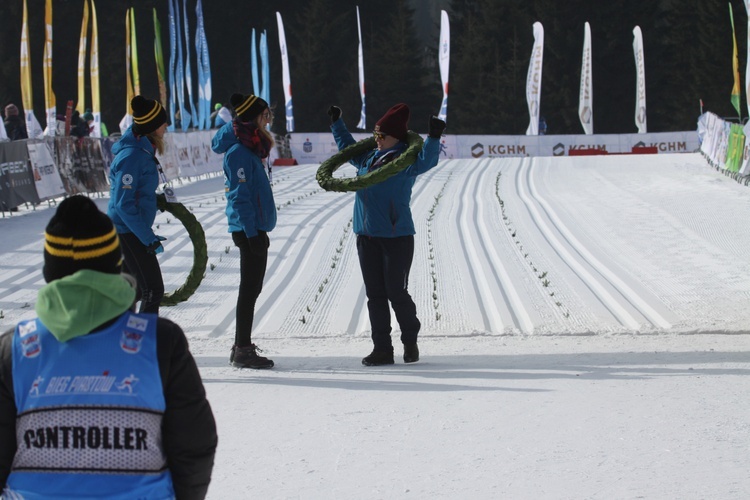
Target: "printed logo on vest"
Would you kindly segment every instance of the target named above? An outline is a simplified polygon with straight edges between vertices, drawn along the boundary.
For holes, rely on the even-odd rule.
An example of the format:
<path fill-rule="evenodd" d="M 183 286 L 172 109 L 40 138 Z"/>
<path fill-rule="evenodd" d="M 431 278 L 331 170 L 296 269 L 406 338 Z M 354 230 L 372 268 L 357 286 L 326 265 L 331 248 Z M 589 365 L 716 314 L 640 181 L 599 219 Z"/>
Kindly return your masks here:
<path fill-rule="evenodd" d="M 126 330 L 122 332 L 121 340 L 120 341 L 120 345 L 124 352 L 132 354 L 138 353 L 141 349 L 143 340 L 143 335 L 138 333 Z"/>
<path fill-rule="evenodd" d="M 131 376 L 126 377 L 121 381 L 116 386 L 118 390 L 122 391 L 126 391 L 130 394 L 133 394 L 133 388 L 140 380 L 133 374 L 129 375 Z"/>
<path fill-rule="evenodd" d="M 41 342 L 38 334 L 34 334 L 26 338 L 23 338 L 20 343 L 22 348 L 23 356 L 27 358 L 34 358 L 38 356 L 41 352 Z"/>
<path fill-rule="evenodd" d="M 148 326 L 148 320 L 144 318 L 140 318 L 136 316 L 130 315 L 125 327 L 130 328 L 143 332 L 145 332 Z"/>
<path fill-rule="evenodd" d="M 36 321 L 31 321 L 18 325 L 19 334 L 21 338 L 22 338 L 37 330 L 37 325 Z"/>

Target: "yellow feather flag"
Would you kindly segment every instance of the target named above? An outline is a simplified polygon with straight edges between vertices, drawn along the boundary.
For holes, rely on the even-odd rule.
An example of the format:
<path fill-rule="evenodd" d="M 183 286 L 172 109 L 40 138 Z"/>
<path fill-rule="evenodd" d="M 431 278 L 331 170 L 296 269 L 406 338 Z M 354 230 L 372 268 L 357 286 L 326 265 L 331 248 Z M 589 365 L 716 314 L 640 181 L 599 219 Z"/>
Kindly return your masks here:
<path fill-rule="evenodd" d="M 95 124 L 93 135 L 95 137 L 101 137 L 101 125 L 100 86 L 100 74 L 98 58 L 98 25 L 94 0 L 91 0 L 91 12 L 92 24 L 90 50 L 91 94 L 92 102 L 92 111 L 94 116 Z"/>
<path fill-rule="evenodd" d="M 33 99 L 31 79 L 30 54 L 28 32 L 28 24 L 27 1 L 23 0 L 23 15 L 21 41 L 20 54 L 20 72 L 22 100 L 24 111 L 33 111 Z"/>
<path fill-rule="evenodd" d="M 732 29 L 733 49 L 732 65 L 733 67 L 734 82 L 730 99 L 732 104 L 738 112 L 738 116 L 741 118 L 740 104 L 741 96 L 741 91 L 739 71 L 738 52 L 734 25 L 732 4 L 729 2 L 729 9 L 731 25 Z"/>
<path fill-rule="evenodd" d="M 57 122 L 56 117 L 56 103 L 55 96 L 52 87 L 52 0 L 46 0 L 45 17 L 45 40 L 43 62 L 43 70 L 45 94 L 45 106 L 47 118 L 47 124 L 46 135 L 55 135 Z"/>
<path fill-rule="evenodd" d="M 131 74 L 131 25 L 131 7 L 126 13 L 126 87 L 126 115 L 131 115 L 130 103 L 134 95 L 133 90 Z"/>
<path fill-rule="evenodd" d="M 131 33 L 131 65 L 133 77 L 133 90 L 135 95 L 140 95 L 140 81 L 138 67 L 138 56 L 136 30 L 134 8 L 130 8 L 131 16 L 131 21 L 130 25 Z"/>
<path fill-rule="evenodd" d="M 85 105 L 85 69 L 86 57 L 87 35 L 89 11 L 88 2 L 84 0 L 84 4 L 83 17 L 79 44 L 78 61 L 78 96 L 76 110 L 82 115 L 84 114 L 86 106 Z"/>

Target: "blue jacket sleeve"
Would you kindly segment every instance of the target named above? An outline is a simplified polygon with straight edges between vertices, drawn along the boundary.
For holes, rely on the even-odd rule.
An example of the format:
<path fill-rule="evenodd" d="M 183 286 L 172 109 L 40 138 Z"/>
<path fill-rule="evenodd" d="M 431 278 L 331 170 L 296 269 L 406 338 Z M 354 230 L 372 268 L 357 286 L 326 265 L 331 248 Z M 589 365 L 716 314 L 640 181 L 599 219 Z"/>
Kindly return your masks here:
<path fill-rule="evenodd" d="M 139 208 L 139 197 L 144 195 L 140 188 L 142 182 L 141 173 L 144 169 L 144 162 L 148 161 L 149 165 L 153 164 L 153 159 L 145 157 L 145 153 L 139 154 L 133 151 L 119 162 L 118 168 L 113 171 L 113 206 L 119 216 L 132 233 L 136 235 L 141 242 L 147 246 L 157 239 L 151 227 L 144 223 Z"/>
<path fill-rule="evenodd" d="M 340 151 L 357 142 L 353 137 L 346 127 L 342 118 L 340 118 L 330 126 L 339 151 Z M 359 169 L 371 154 L 369 152 L 361 155 L 350 160 L 350 163 Z"/>
<path fill-rule="evenodd" d="M 437 165 L 439 157 L 440 140 L 428 136 L 423 145 L 423 148 L 414 164 L 410 165 L 406 170 L 408 175 L 413 176 L 419 175 L 428 171 Z"/>

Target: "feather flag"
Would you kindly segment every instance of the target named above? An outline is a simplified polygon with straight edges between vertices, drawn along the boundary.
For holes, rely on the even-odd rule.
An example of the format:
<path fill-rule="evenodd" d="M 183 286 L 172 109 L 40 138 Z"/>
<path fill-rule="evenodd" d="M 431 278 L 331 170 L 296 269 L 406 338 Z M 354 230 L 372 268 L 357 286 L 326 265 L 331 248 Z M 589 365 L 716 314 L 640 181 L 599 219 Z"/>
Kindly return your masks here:
<path fill-rule="evenodd" d="M 28 136 L 30 138 L 38 138 L 44 133 L 33 111 L 33 99 L 31 78 L 30 55 L 28 30 L 28 16 L 26 0 L 23 1 L 23 11 L 22 30 L 20 50 L 20 75 L 22 100 Z"/>
<path fill-rule="evenodd" d="M 101 107 L 100 98 L 100 74 L 98 52 L 98 25 L 94 0 L 91 0 L 91 14 L 92 26 L 90 48 L 91 93 L 92 101 L 92 113 L 94 117 L 94 128 L 91 134 L 92 137 L 102 137 Z"/>
<path fill-rule="evenodd" d="M 177 109 L 179 109 L 176 102 L 177 98 L 176 67 L 176 56 L 177 34 L 174 6 L 172 0 L 168 0 L 169 8 L 168 20 L 169 24 L 170 54 L 168 73 L 169 95 L 169 122 L 168 130 L 172 133 L 175 129 L 174 117 Z"/>
<path fill-rule="evenodd" d="M 261 68 L 262 68 L 261 75 L 261 79 L 262 87 L 258 95 L 268 103 L 271 104 L 270 93 L 270 62 L 268 50 L 267 35 L 266 29 L 264 30 L 260 37 L 260 46 Z"/>
<path fill-rule="evenodd" d="M 542 69 L 544 42 L 544 31 L 541 23 L 535 22 L 533 25 L 534 43 L 528 69 L 527 77 L 526 96 L 530 118 L 530 122 L 525 135 L 538 135 L 539 127 L 540 105 L 540 100 L 542 81 Z"/>
<path fill-rule="evenodd" d="M 749 116 L 750 114 L 750 0 L 744 0 L 744 4 L 746 8 L 746 12 L 748 13 L 748 29 L 747 34 L 748 36 L 746 66 L 745 76 L 746 80 L 746 86 L 745 90 L 746 102 Z"/>
<path fill-rule="evenodd" d="M 294 132 L 294 123 L 292 99 L 289 65 L 289 60 L 285 36 L 283 21 L 280 13 L 276 12 L 279 35 L 279 41 L 282 60 L 282 72 L 283 86 L 285 98 L 286 128 L 287 132 Z"/>
<path fill-rule="evenodd" d="M 197 63 L 199 70 L 199 97 L 200 99 L 199 106 L 202 118 L 202 129 L 209 129 L 213 126 L 210 122 L 212 93 L 212 87 L 209 54 L 207 40 L 205 33 L 202 5 L 201 0 L 197 0 L 196 15 L 197 20 L 196 39 Z"/>
<path fill-rule="evenodd" d="M 584 29 L 584 44 L 583 48 L 580 87 L 579 98 L 579 108 L 578 112 L 580 121 L 585 135 L 593 135 L 593 95 L 592 72 L 592 59 L 591 36 L 590 26 L 588 22 L 585 22 Z"/>
<path fill-rule="evenodd" d="M 87 34 L 88 28 L 89 9 L 88 2 L 84 0 L 83 16 L 79 43 L 78 62 L 78 97 L 76 106 L 76 110 L 82 115 L 84 114 L 86 108 L 85 103 L 85 74 L 86 52 L 88 38 Z"/>
<path fill-rule="evenodd" d="M 633 44 L 637 78 L 636 87 L 636 98 L 635 123 L 638 129 L 638 133 L 647 133 L 646 106 L 645 66 L 645 60 L 643 46 L 642 33 L 640 27 L 636 26 L 633 31 L 634 39 Z"/>
<path fill-rule="evenodd" d="M 187 96 L 190 108 L 190 113 L 185 112 L 182 116 L 182 128 L 186 131 L 192 123 L 197 126 L 198 115 L 193 98 L 193 90 L 191 64 L 190 37 L 189 32 L 189 25 L 187 13 L 187 0 L 183 0 L 183 18 L 184 26 L 185 48 L 185 83 L 187 90 Z"/>
<path fill-rule="evenodd" d="M 358 35 L 359 39 L 358 50 L 358 68 L 359 88 L 361 97 L 362 107 L 361 106 L 360 120 L 356 127 L 359 129 L 366 129 L 366 114 L 365 87 L 364 72 L 363 51 L 361 29 L 360 16 L 358 6 L 356 8 Z"/>
<path fill-rule="evenodd" d="M 729 10 L 732 33 L 733 48 L 732 63 L 734 81 L 730 99 L 733 106 L 737 111 L 741 120 L 740 102 L 741 98 L 741 91 L 739 71 L 738 52 L 734 25 L 732 4 L 729 2 Z"/>
<path fill-rule="evenodd" d="M 177 122 L 177 114 L 179 114 L 180 123 L 180 127 L 183 131 L 187 131 L 191 118 L 190 114 L 185 105 L 185 99 L 184 95 L 185 87 L 185 81 L 184 64 L 182 50 L 182 33 L 180 17 L 179 0 L 174 0 L 174 9 L 176 25 L 175 26 L 177 54 L 176 78 L 177 98 L 178 107 L 174 117 Z"/>
<path fill-rule="evenodd" d="M 56 132 L 57 121 L 56 118 L 56 101 L 52 86 L 52 64 L 53 50 L 52 13 L 52 0 L 46 0 L 45 15 L 45 40 L 43 60 L 43 71 L 45 94 L 46 126 L 45 135 L 50 136 L 54 136 Z"/>
<path fill-rule="evenodd" d="M 253 85 L 253 93 L 257 96 L 261 96 L 261 93 L 259 81 L 259 74 L 256 41 L 255 29 L 253 28 L 251 32 L 251 73 Z"/>
<path fill-rule="evenodd" d="M 154 40 L 154 46 L 155 60 L 160 98 L 160 102 L 165 109 L 167 108 L 167 98 L 166 79 L 164 61 L 161 34 L 161 26 L 157 16 L 156 8 L 153 8 Z"/>
<path fill-rule="evenodd" d="M 132 86 L 134 95 L 141 95 L 140 83 L 137 42 L 135 16 L 135 8 L 130 7 L 130 36 L 131 50 L 130 54 L 132 77 Z M 130 98 L 127 102 L 129 107 Z"/>
<path fill-rule="evenodd" d="M 125 59 L 126 81 L 126 112 L 119 124 L 120 131 L 123 133 L 132 125 L 133 121 L 130 103 L 134 95 L 131 71 L 131 42 L 132 38 L 131 25 L 131 9 L 126 10 L 126 39 L 125 43 L 126 55 Z"/>
<path fill-rule="evenodd" d="M 439 52 L 439 63 L 442 87 L 443 87 L 443 98 L 438 118 L 447 122 L 447 112 L 449 85 L 449 72 L 450 50 L 450 28 L 448 15 L 446 11 L 442 10 L 441 15 L 440 43 Z"/>

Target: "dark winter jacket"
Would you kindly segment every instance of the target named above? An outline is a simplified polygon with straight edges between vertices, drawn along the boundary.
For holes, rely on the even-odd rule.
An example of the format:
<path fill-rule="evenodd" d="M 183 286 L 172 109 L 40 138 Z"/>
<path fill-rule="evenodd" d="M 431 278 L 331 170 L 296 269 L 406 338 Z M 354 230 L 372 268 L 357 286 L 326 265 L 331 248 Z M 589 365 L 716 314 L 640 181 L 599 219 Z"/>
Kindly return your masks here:
<path fill-rule="evenodd" d="M 165 318 L 158 318 L 156 329 L 156 353 L 163 392 L 166 405 L 162 420 L 163 447 L 177 499 L 201 499 L 205 497 L 211 477 L 217 440 L 215 421 L 195 362 L 189 351 L 186 337 L 180 327 Z M 37 309 L 41 319 L 48 318 L 43 324 L 59 338 L 75 337 L 90 322 L 113 316 L 102 311 L 115 310 L 119 319 L 123 307 L 117 307 L 123 296 L 112 281 L 116 276 L 104 276 L 98 284 L 92 276 L 72 276 L 54 281 L 40 291 Z M 0 336 L 0 490 L 5 487 L 17 448 L 16 435 L 16 423 L 17 409 L 14 395 L 12 350 L 13 330 Z M 87 304 L 100 319 L 92 320 L 83 304 Z M 77 285 L 78 293 L 70 293 L 62 287 Z M 128 297 L 131 302 L 134 296 L 132 291 Z M 39 309 L 40 302 L 44 303 L 44 310 Z M 45 290 L 50 292 L 43 301 Z M 96 283 L 87 288 L 86 283 Z M 98 328 L 88 334 L 96 334 Z"/>
<path fill-rule="evenodd" d="M 152 229 L 157 210 L 156 192 L 159 182 L 159 172 L 153 146 L 147 137 L 135 137 L 131 126 L 112 147 L 112 152 L 115 156 L 110 167 L 110 188 L 111 194 L 107 213 L 112 220 L 118 233 L 134 233 L 142 244 L 147 246 L 157 239 Z"/>
<path fill-rule="evenodd" d="M 353 221 L 353 230 L 355 234 L 376 237 L 392 238 L 416 234 L 410 207 L 412 188 L 418 175 L 428 171 L 437 165 L 440 145 L 440 140 L 428 137 L 425 142 L 416 162 L 384 181 L 356 191 Z M 371 171 L 372 164 L 385 155 L 392 155 L 394 159 L 407 148 L 406 143 L 401 142 L 393 148 L 381 151 L 373 150 L 353 159 L 350 163 L 356 167 L 358 176 L 366 174 Z M 356 142 L 341 118 L 332 124 L 331 128 L 339 151 Z"/>
<path fill-rule="evenodd" d="M 259 230 L 269 232 L 275 228 L 277 217 L 276 206 L 269 180 L 260 157 L 248 148 L 240 143 L 234 132 L 232 122 L 222 125 L 212 140 L 212 150 L 219 154 L 224 153 L 223 168 L 225 179 L 225 194 L 227 201 L 226 213 L 228 221 L 228 232 L 244 231 L 248 239 L 257 235 Z"/>
<path fill-rule="evenodd" d="M 28 135 L 25 123 L 19 115 L 13 115 L 6 117 L 4 122 L 6 133 L 8 137 L 11 141 L 18 140 L 27 139 Z"/>

